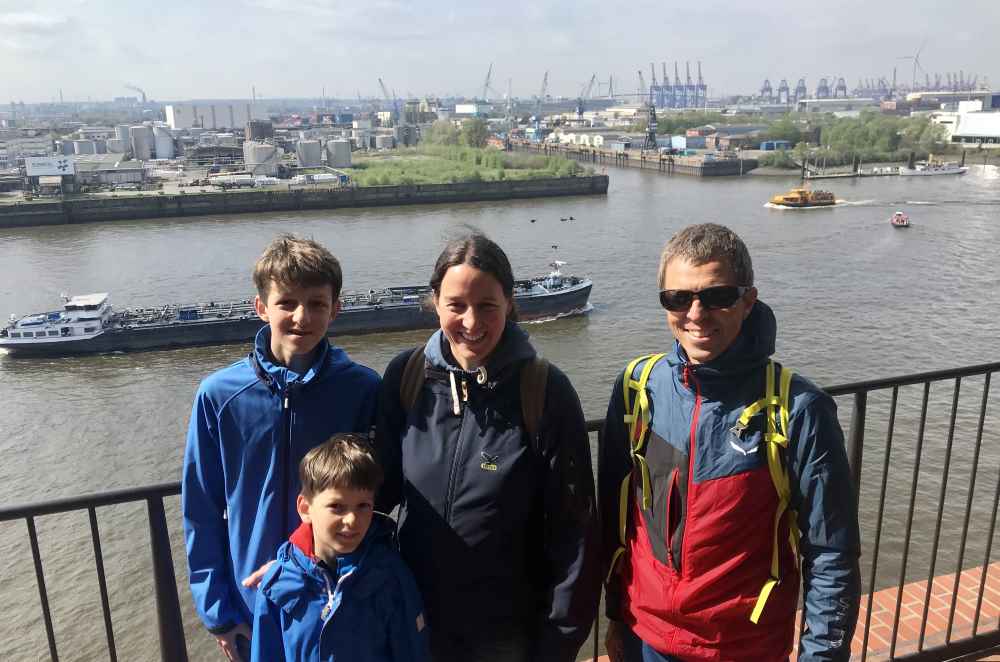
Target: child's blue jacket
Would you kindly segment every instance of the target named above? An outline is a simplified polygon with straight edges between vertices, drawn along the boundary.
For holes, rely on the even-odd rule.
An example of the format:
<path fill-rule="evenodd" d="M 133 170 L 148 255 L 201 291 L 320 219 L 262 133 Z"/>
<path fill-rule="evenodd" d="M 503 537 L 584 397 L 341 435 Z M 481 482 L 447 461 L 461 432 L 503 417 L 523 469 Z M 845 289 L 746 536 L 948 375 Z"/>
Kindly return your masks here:
<path fill-rule="evenodd" d="M 257 590 L 244 587 L 239 582 L 275 556 L 277 550 L 299 523 L 294 501 L 300 490 L 298 466 L 305 453 L 338 432 L 368 433 L 373 423 L 379 377 L 373 370 L 353 362 L 343 350 L 323 340 L 318 347 L 313 365 L 301 375 L 273 362 L 269 355 L 270 327 L 264 326 L 256 337 L 254 349 L 248 357 L 203 379 L 195 397 L 184 459 L 181 500 L 191 592 L 199 616 L 211 633 L 223 633 L 242 623 L 251 625 Z"/>
<path fill-rule="evenodd" d="M 251 661 L 256 662 L 429 662 L 428 633 L 424 620 L 422 602 L 413 577 L 391 544 L 393 525 L 387 517 L 377 514 L 362 544 L 354 554 L 356 565 L 338 578 L 336 569 L 331 569 L 313 557 L 312 526 L 304 523 L 278 551 L 277 560 L 261 582 L 254 617 Z"/>

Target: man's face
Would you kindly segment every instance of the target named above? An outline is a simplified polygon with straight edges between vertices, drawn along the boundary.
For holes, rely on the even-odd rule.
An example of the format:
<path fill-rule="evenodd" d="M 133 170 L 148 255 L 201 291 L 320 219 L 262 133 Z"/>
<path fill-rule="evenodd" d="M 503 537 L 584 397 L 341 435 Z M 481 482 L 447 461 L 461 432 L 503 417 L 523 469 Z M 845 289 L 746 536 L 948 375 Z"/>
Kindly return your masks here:
<path fill-rule="evenodd" d="M 326 489 L 309 499 L 300 494 L 297 499 L 297 510 L 303 522 L 310 523 L 313 529 L 314 552 L 316 556 L 332 564 L 338 555 L 354 552 L 363 540 L 372 522 L 374 510 L 374 493 L 370 490 L 345 487 Z"/>
<path fill-rule="evenodd" d="M 334 301 L 330 285 L 309 286 L 285 285 L 272 281 L 265 300 L 258 296 L 255 300 L 256 311 L 259 317 L 271 327 L 271 351 L 275 360 L 282 365 L 291 366 L 294 359 L 309 354 L 326 335 L 328 326 L 339 310 L 339 301 Z"/>
<path fill-rule="evenodd" d="M 678 312 L 667 311 L 668 326 L 685 351 L 691 363 L 698 364 L 711 361 L 728 349 L 738 336 L 743 322 L 749 314 L 757 297 L 756 288 L 751 288 L 732 305 L 726 308 L 712 309 L 706 308 L 699 298 L 695 298 L 687 310 Z M 681 257 L 669 261 L 664 273 L 663 289 L 692 291 L 697 292 L 710 287 L 740 285 L 728 264 L 716 260 L 697 265 Z"/>

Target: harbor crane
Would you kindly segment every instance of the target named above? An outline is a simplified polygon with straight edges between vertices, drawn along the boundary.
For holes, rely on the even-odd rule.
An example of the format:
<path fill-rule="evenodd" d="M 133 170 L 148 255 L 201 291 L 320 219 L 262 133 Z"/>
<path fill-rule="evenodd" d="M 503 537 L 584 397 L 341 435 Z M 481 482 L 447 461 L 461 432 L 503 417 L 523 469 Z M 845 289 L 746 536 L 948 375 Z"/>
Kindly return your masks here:
<path fill-rule="evenodd" d="M 489 103 L 489 94 L 491 90 L 491 81 L 492 77 L 493 63 L 491 62 L 484 82 L 483 87 L 482 97 L 485 102 Z"/>
<path fill-rule="evenodd" d="M 536 101 L 535 114 L 535 125 L 537 129 L 541 121 L 542 110 L 542 106 L 547 91 L 549 71 L 545 71 L 540 92 Z"/>
<path fill-rule="evenodd" d="M 378 82 L 387 104 L 390 106 L 391 118 L 394 123 L 397 120 L 399 115 L 397 102 L 394 93 L 392 96 L 381 78 L 379 76 Z"/>
<path fill-rule="evenodd" d="M 137 86 L 127 83 L 123 85 L 127 89 L 137 92 L 141 95 L 142 103 L 144 106 L 147 102 L 147 96 L 145 91 Z"/>
<path fill-rule="evenodd" d="M 578 117 L 582 117 L 585 110 L 585 102 L 591 98 L 594 87 L 597 80 L 597 74 L 594 73 L 587 84 L 582 87 L 578 98 L 576 112 Z"/>

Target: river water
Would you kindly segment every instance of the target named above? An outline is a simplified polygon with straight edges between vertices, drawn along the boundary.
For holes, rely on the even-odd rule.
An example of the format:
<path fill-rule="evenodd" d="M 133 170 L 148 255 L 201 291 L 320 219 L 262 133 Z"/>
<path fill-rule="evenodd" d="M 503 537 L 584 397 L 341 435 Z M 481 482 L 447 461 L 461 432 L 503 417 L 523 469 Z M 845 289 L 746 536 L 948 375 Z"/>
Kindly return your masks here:
<path fill-rule="evenodd" d="M 770 196 L 797 183 L 792 179 L 764 177 L 712 180 L 612 169 L 608 196 L 485 203 L 159 220 L 0 230 L 0 315 L 58 308 L 60 293 L 109 292 L 117 306 L 155 306 L 159 303 L 252 297 L 251 269 L 257 255 L 277 232 L 292 232 L 317 238 L 342 259 L 346 289 L 425 283 L 443 242 L 468 224 L 485 231 L 507 250 L 518 278 L 543 273 L 556 245 L 566 271 L 594 278 L 590 315 L 528 326 L 536 346 L 572 378 L 589 419 L 602 417 L 615 375 L 632 356 L 668 348 L 670 339 L 656 293 L 656 267 L 662 243 L 689 222 L 716 221 L 736 229 L 751 249 L 761 299 L 773 306 L 779 322 L 778 358 L 823 385 L 1000 360 L 1000 274 L 996 247 L 1000 241 L 1000 170 L 975 166 L 965 177 L 892 177 L 830 182 L 828 187 L 847 203 L 832 209 L 779 211 L 762 205 Z M 17 360 L 0 355 L 0 502 L 6 505 L 178 480 L 192 396 L 200 377 L 245 355 L 243 345 L 74 358 Z M 40 518 L 38 525 L 61 659 L 86 660 L 107 657 L 86 513 Z M 149 567 L 149 541 L 143 505 L 101 509 L 100 523 L 120 660 L 158 659 Z M 964 381 L 946 497 L 944 532 L 938 574 L 954 570 L 967 492 L 975 476 L 971 565 L 981 564 L 1000 455 L 996 396 L 990 395 L 979 472 L 970 467 L 983 380 Z M 3 660 L 44 659 L 45 638 L 24 523 L 0 524 L 0 595 L 6 616 L 0 622 Z M 877 585 L 896 584 L 910 488 L 921 390 L 901 390 Z M 915 518 L 918 537 L 907 582 L 926 572 L 940 489 L 952 384 L 932 388 Z M 882 394 L 870 402 L 862 497 L 866 570 L 870 565 L 889 398 Z M 214 645 L 197 625 L 186 586 L 177 499 L 167 503 L 191 659 L 215 659 Z M 342 338 L 351 357 L 380 371 L 399 350 L 423 341 L 425 332 Z M 912 228 L 895 231 L 887 219 L 898 207 L 910 213 Z M 839 401 L 846 430 L 852 402 Z"/>

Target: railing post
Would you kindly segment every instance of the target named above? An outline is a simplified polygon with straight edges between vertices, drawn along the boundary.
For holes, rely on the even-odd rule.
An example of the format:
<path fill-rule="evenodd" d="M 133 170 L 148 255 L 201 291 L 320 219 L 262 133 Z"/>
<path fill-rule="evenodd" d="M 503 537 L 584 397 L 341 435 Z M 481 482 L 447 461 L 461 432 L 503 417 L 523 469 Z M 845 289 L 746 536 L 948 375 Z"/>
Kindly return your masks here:
<path fill-rule="evenodd" d="M 852 487 L 854 492 L 856 510 L 859 505 L 863 451 L 867 404 L 867 390 L 861 390 L 854 394 L 851 422 L 847 443 L 847 449 L 851 472 Z"/>
<path fill-rule="evenodd" d="M 188 658 L 176 584 L 169 536 L 162 498 L 158 496 L 147 498 L 150 534 L 161 658 L 162 662 L 187 662 Z"/>

